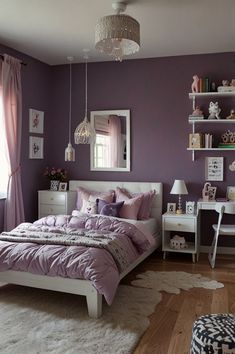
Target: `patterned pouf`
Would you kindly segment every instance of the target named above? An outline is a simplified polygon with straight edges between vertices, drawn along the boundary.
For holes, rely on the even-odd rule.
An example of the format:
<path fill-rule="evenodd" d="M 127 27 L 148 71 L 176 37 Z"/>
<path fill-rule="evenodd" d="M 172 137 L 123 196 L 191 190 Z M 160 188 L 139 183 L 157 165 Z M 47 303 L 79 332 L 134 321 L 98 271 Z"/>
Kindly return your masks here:
<path fill-rule="evenodd" d="M 194 323 L 192 333 L 191 350 L 191 354 L 235 354 L 235 316 L 231 314 L 210 314 L 203 316 L 199 317 Z"/>

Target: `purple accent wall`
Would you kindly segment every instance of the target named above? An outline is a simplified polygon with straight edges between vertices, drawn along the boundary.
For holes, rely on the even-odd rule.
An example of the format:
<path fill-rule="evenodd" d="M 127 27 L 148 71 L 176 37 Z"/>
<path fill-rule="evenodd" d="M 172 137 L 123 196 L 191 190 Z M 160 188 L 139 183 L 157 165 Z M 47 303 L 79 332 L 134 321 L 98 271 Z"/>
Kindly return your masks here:
<path fill-rule="evenodd" d="M 43 178 L 39 177 L 41 176 L 46 165 L 47 156 L 47 152 L 49 148 L 49 138 L 48 129 L 50 119 L 52 119 L 50 112 L 51 78 L 51 67 L 33 58 L 7 47 L 0 45 L 0 53 L 6 53 L 15 57 L 27 63 L 27 66 L 22 66 L 22 86 L 23 102 L 22 112 L 23 116 L 22 131 L 21 169 L 23 196 L 24 200 L 26 221 L 31 221 L 37 219 L 37 190 L 41 188 L 45 187 Z M 45 112 L 45 133 L 43 134 L 45 147 L 44 146 L 45 160 L 29 160 L 29 108 L 41 110 Z M 3 230 L 3 219 L 4 201 L 0 200 L 0 230 Z"/>
<path fill-rule="evenodd" d="M 70 173 L 70 179 L 109 180 L 146 181 L 162 181 L 164 185 L 164 208 L 168 201 L 177 201 L 177 196 L 168 195 L 174 180 L 183 178 L 186 182 L 190 194 L 182 200 L 196 200 L 201 196 L 201 192 L 205 179 L 205 156 L 225 156 L 225 175 L 224 182 L 212 183 L 219 188 L 217 196 L 224 197 L 227 185 L 234 185 L 235 175 L 228 170 L 228 166 L 235 158 L 234 152 L 200 152 L 196 154 L 196 161 L 192 162 L 191 153 L 186 150 L 188 143 L 188 135 L 191 131 L 191 127 L 188 123 L 188 114 L 192 112 L 192 101 L 188 99 L 188 94 L 191 90 L 192 75 L 196 73 L 201 77 L 209 77 L 218 84 L 224 79 L 230 79 L 234 78 L 235 62 L 235 53 L 224 53 L 220 54 L 198 55 L 149 59 L 139 60 L 128 60 L 121 63 L 114 62 L 94 63 L 88 64 L 88 110 L 121 109 L 131 109 L 131 172 L 90 172 L 89 146 L 76 146 L 76 163 L 63 163 L 64 149 L 68 141 L 68 83 L 69 75 L 68 66 L 57 66 L 52 68 L 53 74 L 53 84 L 52 95 L 53 109 L 52 113 L 56 127 L 56 139 L 51 140 L 49 160 L 51 164 L 59 166 L 66 165 Z M 72 131 L 84 117 L 84 75 L 85 69 L 83 64 L 73 64 Z M 214 213 L 205 213 L 202 218 L 203 228 L 203 243 L 208 244 L 212 239 L 207 237 L 211 232 L 211 222 L 217 221 Z M 229 99 L 219 100 L 223 108 L 222 115 L 228 115 L 230 108 L 235 108 L 235 103 Z M 213 126 L 218 135 L 229 127 L 226 126 Z M 204 100 L 199 102 L 207 115 L 209 102 Z M 205 132 L 213 127 L 207 126 Z"/>
<path fill-rule="evenodd" d="M 22 175 L 25 206 L 27 220 L 32 220 L 36 217 L 37 205 L 37 189 L 47 186 L 41 175 L 45 166 L 66 167 L 69 172 L 70 179 L 144 181 L 162 181 L 164 185 L 164 209 L 168 201 L 177 202 L 177 197 L 169 194 L 174 179 L 178 178 L 186 181 L 189 193 L 183 200 L 197 200 L 201 195 L 205 172 L 204 165 L 206 156 L 225 156 L 225 175 L 224 182 L 212 183 L 219 188 L 217 196 L 224 197 L 227 185 L 235 185 L 235 175 L 228 170 L 228 166 L 235 158 L 235 152 L 197 153 L 195 163 L 191 159 L 191 153 L 186 150 L 188 143 L 188 135 L 191 131 L 191 127 L 187 121 L 188 114 L 192 112 L 192 103 L 188 98 L 193 74 L 197 74 L 202 77 L 209 77 L 218 84 L 224 79 L 230 79 L 234 78 L 235 60 L 235 53 L 228 53 L 133 60 L 127 60 L 120 63 L 113 62 L 95 63 L 88 63 L 88 110 L 121 109 L 131 109 L 131 172 L 90 172 L 89 145 L 76 145 L 76 163 L 64 163 L 64 150 L 68 142 L 69 82 L 69 65 L 63 65 L 51 67 L 22 54 L 0 46 L 1 52 L 5 51 L 28 62 L 28 66 L 23 69 L 22 77 L 23 85 L 23 125 L 22 148 Z M 45 111 L 45 160 L 28 160 L 28 108 L 35 108 Z M 72 132 L 84 116 L 84 89 L 85 69 L 84 64 L 73 64 L 72 111 Z M 211 241 L 211 222 L 217 221 L 214 213 L 205 212 L 202 218 L 203 230 L 203 243 L 208 245 Z M 235 108 L 235 103 L 229 99 L 219 100 L 223 108 L 222 115 L 228 115 L 230 108 Z M 218 135 L 229 127 L 213 127 Z M 206 113 L 209 102 L 204 101 L 202 105 Z M 1 202 L 0 204 L 0 228 L 1 224 Z M 211 126 L 204 129 L 209 131 Z"/>

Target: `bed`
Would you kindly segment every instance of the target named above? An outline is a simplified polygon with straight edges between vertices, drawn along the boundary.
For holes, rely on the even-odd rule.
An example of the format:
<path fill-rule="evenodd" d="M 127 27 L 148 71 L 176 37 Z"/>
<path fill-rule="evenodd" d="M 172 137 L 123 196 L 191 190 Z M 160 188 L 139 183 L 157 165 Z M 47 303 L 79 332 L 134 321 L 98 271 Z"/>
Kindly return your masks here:
<path fill-rule="evenodd" d="M 102 295 L 94 287 L 91 281 L 82 279 L 75 279 L 59 276 L 52 276 L 36 274 L 24 271 L 14 270 L 0 271 L 0 282 L 20 285 L 51 290 L 86 296 L 89 317 L 96 318 L 102 316 Z M 114 189 L 118 186 L 127 190 L 132 193 L 147 192 L 154 189 L 156 191 L 151 210 L 150 219 L 146 221 L 135 221 L 125 220 L 138 227 L 142 225 L 150 231 L 154 236 L 155 242 L 145 251 L 140 255 L 130 264 L 126 268 L 119 272 L 119 281 L 147 257 L 155 250 L 158 248 L 161 243 L 161 226 L 162 204 L 162 183 L 133 182 L 93 181 L 70 181 L 69 188 L 72 191 L 76 191 L 78 187 L 82 187 L 103 192 Z"/>

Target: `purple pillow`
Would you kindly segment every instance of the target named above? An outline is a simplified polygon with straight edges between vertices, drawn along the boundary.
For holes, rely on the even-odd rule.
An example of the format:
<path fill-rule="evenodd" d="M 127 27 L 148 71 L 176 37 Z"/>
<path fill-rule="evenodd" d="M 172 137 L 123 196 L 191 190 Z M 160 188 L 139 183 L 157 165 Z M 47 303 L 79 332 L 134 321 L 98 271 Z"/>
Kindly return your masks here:
<path fill-rule="evenodd" d="M 99 199 L 98 206 L 98 213 L 102 215 L 108 216 L 119 217 L 119 213 L 124 203 L 124 201 L 115 203 L 108 203 L 105 201 L 101 199 Z"/>

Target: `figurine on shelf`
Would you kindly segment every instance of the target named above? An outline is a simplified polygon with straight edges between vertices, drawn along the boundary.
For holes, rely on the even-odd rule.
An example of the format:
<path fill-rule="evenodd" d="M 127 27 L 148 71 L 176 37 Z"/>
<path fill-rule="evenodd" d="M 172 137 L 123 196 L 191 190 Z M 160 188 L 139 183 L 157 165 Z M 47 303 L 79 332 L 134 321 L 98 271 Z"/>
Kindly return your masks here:
<path fill-rule="evenodd" d="M 235 86 L 235 79 L 232 79 L 230 85 L 231 86 Z"/>
<path fill-rule="evenodd" d="M 235 110 L 233 109 L 231 109 L 230 114 L 230 115 L 225 118 L 227 119 L 235 119 Z"/>
<path fill-rule="evenodd" d="M 194 75 L 193 78 L 193 82 L 191 86 L 192 92 L 193 93 L 198 93 L 199 91 L 199 77 L 196 75 Z"/>
<path fill-rule="evenodd" d="M 214 102 L 210 102 L 209 109 L 209 115 L 208 117 L 209 121 L 211 119 L 221 119 L 219 115 L 221 111 L 221 110 L 218 105 L 218 102 L 212 103 Z"/>
<path fill-rule="evenodd" d="M 192 116 L 199 117 L 201 117 L 203 120 L 204 116 L 203 112 L 200 108 L 200 106 L 196 106 L 195 110 L 192 112 Z"/>
<path fill-rule="evenodd" d="M 226 87 L 229 86 L 230 82 L 229 84 L 229 80 L 222 80 L 222 86 Z"/>

